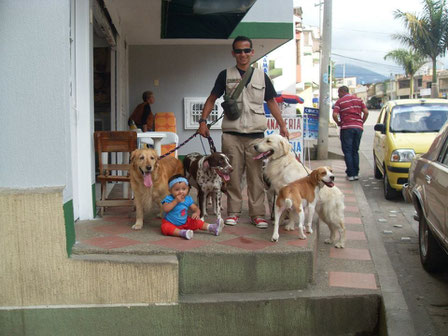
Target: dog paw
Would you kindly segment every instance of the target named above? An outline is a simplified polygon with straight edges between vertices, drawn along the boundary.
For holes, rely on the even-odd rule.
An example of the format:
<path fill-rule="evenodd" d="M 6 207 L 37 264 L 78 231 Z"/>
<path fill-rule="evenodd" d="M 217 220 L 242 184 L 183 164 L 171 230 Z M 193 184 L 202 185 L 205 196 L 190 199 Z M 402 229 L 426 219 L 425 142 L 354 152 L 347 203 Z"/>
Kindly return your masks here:
<path fill-rule="evenodd" d="M 299 234 L 299 239 L 303 240 L 307 239 L 306 235 L 304 234 L 300 235 Z"/>
<path fill-rule="evenodd" d="M 312 234 L 313 232 L 312 228 L 311 227 L 307 227 L 306 230 L 307 233 Z"/>
<path fill-rule="evenodd" d="M 331 244 L 334 242 L 330 239 L 328 238 L 327 239 L 326 238 L 324 242 L 326 243 L 324 244 Z"/>
<path fill-rule="evenodd" d="M 286 231 L 293 231 L 295 230 L 294 223 L 290 224 L 292 223 L 290 223 L 286 225 L 285 228 Z"/>
<path fill-rule="evenodd" d="M 278 242 L 279 238 L 279 234 L 273 234 L 272 238 L 271 239 L 272 242 Z"/>
<path fill-rule="evenodd" d="M 134 230 L 141 230 L 143 225 L 141 224 L 137 224 L 137 223 L 133 225 L 132 228 Z"/>
<path fill-rule="evenodd" d="M 344 244 L 340 242 L 339 242 L 335 244 L 335 248 L 344 248 Z"/>

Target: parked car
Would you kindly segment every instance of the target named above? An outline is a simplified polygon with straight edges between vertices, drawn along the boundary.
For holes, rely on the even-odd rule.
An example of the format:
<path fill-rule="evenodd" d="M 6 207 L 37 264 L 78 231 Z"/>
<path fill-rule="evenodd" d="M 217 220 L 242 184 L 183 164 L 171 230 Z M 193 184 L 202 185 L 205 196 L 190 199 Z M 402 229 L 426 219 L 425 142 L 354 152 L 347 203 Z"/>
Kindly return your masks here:
<path fill-rule="evenodd" d="M 404 185 L 402 192 L 404 197 L 407 202 L 412 202 L 416 211 L 415 219 L 419 222 L 419 246 L 421 263 L 426 270 L 430 272 L 448 269 L 448 123 L 446 123 L 433 142 L 428 152 L 422 155 L 418 155 L 412 162 L 409 174 L 409 183 Z"/>
<path fill-rule="evenodd" d="M 411 162 L 415 155 L 425 153 L 429 148 L 437 133 L 447 119 L 448 115 L 448 100 L 440 99 L 405 99 L 403 100 L 390 101 L 385 104 L 381 110 L 377 123 L 374 127 L 375 131 L 373 152 L 374 164 L 374 176 L 379 179 L 383 177 L 384 183 L 384 195 L 386 199 L 390 200 L 399 196 L 403 185 L 408 182 L 409 169 Z"/>

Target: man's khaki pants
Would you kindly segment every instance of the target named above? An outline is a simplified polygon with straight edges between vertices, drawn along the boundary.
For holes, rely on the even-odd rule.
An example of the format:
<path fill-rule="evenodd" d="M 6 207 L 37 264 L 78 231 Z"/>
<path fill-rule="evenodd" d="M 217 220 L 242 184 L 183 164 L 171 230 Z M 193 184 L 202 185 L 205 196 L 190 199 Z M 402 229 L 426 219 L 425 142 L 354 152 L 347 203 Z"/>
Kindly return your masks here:
<path fill-rule="evenodd" d="M 253 157 L 257 155 L 254 149 L 254 145 L 261 140 L 248 137 L 223 133 L 222 138 L 222 152 L 229 157 L 233 170 L 230 176 L 230 181 L 227 186 L 227 207 L 229 216 L 240 215 L 242 210 L 242 177 L 245 170 L 246 172 L 248 200 L 249 217 L 260 216 L 264 217 L 265 213 L 265 196 L 264 185 L 262 175 L 262 160 L 254 160 Z"/>

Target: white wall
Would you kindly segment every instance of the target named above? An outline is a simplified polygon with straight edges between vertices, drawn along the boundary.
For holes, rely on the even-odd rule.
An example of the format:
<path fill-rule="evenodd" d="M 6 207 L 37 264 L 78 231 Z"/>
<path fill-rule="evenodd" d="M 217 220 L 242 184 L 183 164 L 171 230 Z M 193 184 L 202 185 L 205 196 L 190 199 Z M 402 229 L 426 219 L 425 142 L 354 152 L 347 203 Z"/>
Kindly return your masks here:
<path fill-rule="evenodd" d="M 277 92 L 292 94 L 296 94 L 296 45 L 294 39 L 284 44 L 267 55 L 268 62 L 269 64 L 269 60 L 275 60 L 275 68 L 282 68 L 282 75 L 278 77 L 272 79 L 275 88 Z M 259 67 L 262 67 L 263 59 L 258 61 Z"/>
<path fill-rule="evenodd" d="M 215 82 L 218 73 L 228 67 L 235 65 L 235 61 L 231 54 L 231 40 L 227 46 L 205 46 L 201 45 L 179 46 L 172 45 L 168 46 L 129 46 L 129 110 L 131 114 L 137 104 L 141 102 L 142 91 L 149 90 L 154 92 L 156 102 L 152 106 L 153 113 L 162 112 L 175 112 L 177 119 L 177 131 L 181 143 L 195 132 L 191 130 L 184 130 L 183 97 L 208 97 Z M 178 153 L 184 155 L 196 151 L 203 153 L 201 143 L 198 136 L 181 148 Z M 211 134 L 218 150 L 221 150 L 221 130 L 214 130 Z M 204 144 L 209 153 L 208 141 L 204 138 Z M 159 80 L 159 86 L 154 86 L 154 80 Z"/>
<path fill-rule="evenodd" d="M 15 188 L 23 188 L 66 185 L 69 168 L 67 152 L 70 148 L 68 139 L 69 83 L 70 70 L 69 63 L 69 0 L 17 0 L 15 1 L 1 1 L 0 6 L 0 141 L 0 187 Z"/>

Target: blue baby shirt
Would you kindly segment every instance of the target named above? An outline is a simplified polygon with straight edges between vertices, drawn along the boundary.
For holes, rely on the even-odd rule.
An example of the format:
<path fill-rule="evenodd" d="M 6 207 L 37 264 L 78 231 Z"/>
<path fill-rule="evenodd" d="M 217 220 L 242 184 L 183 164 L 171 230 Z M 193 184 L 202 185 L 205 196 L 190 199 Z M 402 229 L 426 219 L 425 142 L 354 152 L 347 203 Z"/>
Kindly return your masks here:
<path fill-rule="evenodd" d="M 184 202 L 179 203 L 169 212 L 164 214 L 164 219 L 177 226 L 180 226 L 186 223 L 188 211 L 189 208 L 194 202 L 191 196 L 187 195 L 185 198 Z M 174 199 L 173 195 L 168 195 L 162 200 L 161 204 L 167 203 L 171 203 Z"/>

